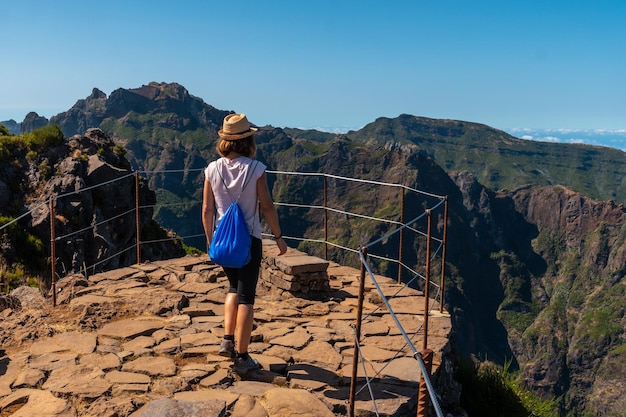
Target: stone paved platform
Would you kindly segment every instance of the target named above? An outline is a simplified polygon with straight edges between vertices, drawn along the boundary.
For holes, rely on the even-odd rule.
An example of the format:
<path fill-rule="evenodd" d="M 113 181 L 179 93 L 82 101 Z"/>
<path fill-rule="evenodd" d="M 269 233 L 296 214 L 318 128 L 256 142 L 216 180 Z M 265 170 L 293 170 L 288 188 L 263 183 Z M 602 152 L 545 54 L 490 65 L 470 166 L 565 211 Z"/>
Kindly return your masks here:
<path fill-rule="evenodd" d="M 332 263 L 326 266 L 330 289 L 298 296 L 265 290 L 258 294 L 250 352 L 263 366 L 262 370 L 241 378 L 231 370 L 231 361 L 216 355 L 223 332 L 223 301 L 227 281 L 220 268 L 212 265 L 204 255 L 137 265 L 87 277 L 71 276 L 59 281 L 57 288 L 57 307 L 52 307 L 50 300 L 37 297 L 31 289 L 21 290 L 21 308 L 7 308 L 0 312 L 0 416 L 74 417 L 79 416 L 117 417 L 224 416 L 240 417 L 315 416 L 347 415 L 347 403 L 352 370 L 359 271 Z M 373 377 L 372 388 L 377 398 L 376 407 L 380 416 L 414 415 L 420 368 L 368 277 L 366 288 L 362 351 L 364 366 L 358 368 L 359 391 L 356 406 L 358 416 L 371 416 L 375 407 L 364 384 L 365 376 Z M 391 304 L 416 347 L 421 348 L 424 301 L 419 291 L 401 287 L 389 278 L 377 277 L 386 296 L 396 294 Z M 442 358 L 449 349 L 450 320 L 447 314 L 437 314 L 429 320 L 429 346 L 435 353 L 434 373 L 439 371 Z M 319 270 L 319 257 L 306 267 L 307 255 L 291 249 L 278 263 L 296 271 Z M 266 261 L 276 263 L 270 244 L 265 251 Z"/>

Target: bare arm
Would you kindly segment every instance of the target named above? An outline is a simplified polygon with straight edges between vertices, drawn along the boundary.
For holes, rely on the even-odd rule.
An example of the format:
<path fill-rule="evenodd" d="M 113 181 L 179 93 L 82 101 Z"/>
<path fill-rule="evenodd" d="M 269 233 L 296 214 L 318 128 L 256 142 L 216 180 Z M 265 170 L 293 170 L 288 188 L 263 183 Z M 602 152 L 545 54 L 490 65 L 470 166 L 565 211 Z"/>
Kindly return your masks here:
<path fill-rule="evenodd" d="M 284 254 L 287 250 L 287 246 L 281 235 L 282 235 L 277 212 L 270 194 L 269 188 L 267 182 L 266 174 L 264 172 L 257 181 L 257 193 L 261 209 L 270 228 L 275 237 L 279 237 L 275 240 L 279 250 L 279 255 Z"/>
<path fill-rule="evenodd" d="M 202 213 L 202 221 L 207 241 L 207 247 L 209 246 L 212 238 L 214 228 L 214 224 L 215 202 L 210 181 L 206 180 L 204 182 L 203 196 Z"/>

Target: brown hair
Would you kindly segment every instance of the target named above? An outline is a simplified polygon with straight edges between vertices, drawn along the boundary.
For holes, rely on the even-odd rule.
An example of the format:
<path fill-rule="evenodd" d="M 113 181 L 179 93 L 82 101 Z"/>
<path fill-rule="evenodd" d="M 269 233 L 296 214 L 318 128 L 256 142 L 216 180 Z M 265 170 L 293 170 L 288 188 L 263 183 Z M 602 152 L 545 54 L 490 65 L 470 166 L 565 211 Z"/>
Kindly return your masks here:
<path fill-rule="evenodd" d="M 248 137 L 236 140 L 226 140 L 220 137 L 217 141 L 216 145 L 216 149 L 219 154 L 223 157 L 227 156 L 232 152 L 234 152 L 250 158 L 254 158 L 256 151 L 256 145 L 253 134 Z"/>

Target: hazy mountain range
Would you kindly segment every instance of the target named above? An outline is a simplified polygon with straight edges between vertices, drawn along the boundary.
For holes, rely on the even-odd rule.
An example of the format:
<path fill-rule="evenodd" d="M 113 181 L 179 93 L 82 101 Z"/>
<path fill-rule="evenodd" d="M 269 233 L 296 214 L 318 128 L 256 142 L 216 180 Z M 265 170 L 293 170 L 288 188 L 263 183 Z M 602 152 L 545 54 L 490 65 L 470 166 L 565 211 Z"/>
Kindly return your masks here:
<path fill-rule="evenodd" d="M 555 143 L 578 144 L 583 144 L 610 147 L 621 150 L 626 152 L 626 129 L 580 129 L 558 128 L 538 128 L 518 127 L 516 128 L 502 128 L 502 130 L 516 137 L 523 139 Z M 294 127 L 301 130 L 314 130 L 336 134 L 342 134 L 360 130 L 364 126 L 322 126 L 300 127 Z M 16 134 L 20 133 L 21 124 L 12 119 L 1 123 L 5 125 L 11 133 Z"/>

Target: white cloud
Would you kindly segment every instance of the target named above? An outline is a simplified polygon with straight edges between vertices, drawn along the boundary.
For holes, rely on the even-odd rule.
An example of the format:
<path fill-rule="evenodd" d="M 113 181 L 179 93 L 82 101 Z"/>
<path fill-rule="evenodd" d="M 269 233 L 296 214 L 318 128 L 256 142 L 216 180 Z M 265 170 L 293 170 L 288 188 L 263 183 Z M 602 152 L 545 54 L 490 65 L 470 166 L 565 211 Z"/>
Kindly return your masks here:
<path fill-rule="evenodd" d="M 581 129 L 559 128 L 513 128 L 504 130 L 510 134 L 518 137 L 522 139 L 561 143 L 583 144 L 610 147 L 622 150 L 626 147 L 626 129 Z"/>
<path fill-rule="evenodd" d="M 536 139 L 539 140 L 549 142 L 557 143 L 561 142 L 561 139 L 557 137 L 553 136 L 547 136 Z"/>

